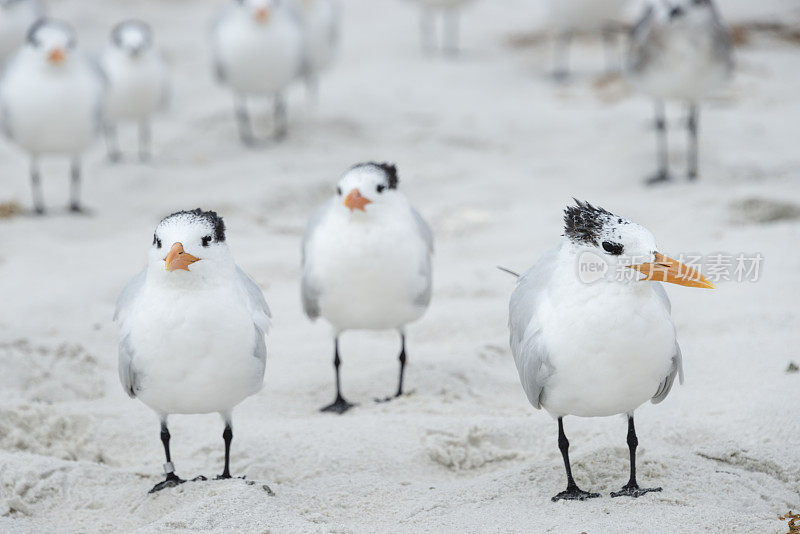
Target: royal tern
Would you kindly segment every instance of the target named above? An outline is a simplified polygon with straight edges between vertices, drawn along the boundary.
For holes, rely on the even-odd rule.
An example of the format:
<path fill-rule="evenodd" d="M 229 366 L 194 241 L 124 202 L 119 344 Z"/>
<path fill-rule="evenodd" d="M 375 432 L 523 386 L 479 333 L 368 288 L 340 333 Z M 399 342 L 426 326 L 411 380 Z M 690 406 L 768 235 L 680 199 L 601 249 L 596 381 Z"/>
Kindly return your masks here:
<path fill-rule="evenodd" d="M 80 200 L 80 155 L 92 144 L 100 128 L 105 84 L 102 74 L 76 47 L 76 34 L 66 23 L 49 19 L 40 19 L 29 31 L 26 43 L 6 66 L 0 85 L 0 103 L 6 135 L 16 144 L 29 154 L 31 163 L 30 170 L 35 213 L 44 214 L 44 204 L 41 190 L 39 161 L 42 156 L 61 155 L 71 157 L 71 192 L 69 208 L 75 212 L 81 211 Z"/>
<path fill-rule="evenodd" d="M 101 64 L 109 83 L 106 104 L 105 128 L 109 157 L 113 161 L 119 160 L 120 154 L 117 137 L 117 125 L 122 122 L 133 122 L 139 125 L 139 156 L 141 161 L 150 158 L 150 122 L 154 114 L 165 107 L 168 93 L 168 70 L 162 54 L 153 45 L 152 29 L 146 23 L 138 20 L 126 20 L 118 24 L 113 28 L 109 45 L 103 53 Z"/>
<path fill-rule="evenodd" d="M 597 417 L 626 414 L 628 421 L 627 441 L 630 454 L 630 480 L 621 490 L 611 497 L 625 495 L 636 497 L 662 488 L 640 488 L 637 482 L 635 453 L 638 443 L 634 425 L 634 410 L 646 401 L 661 402 L 669 393 L 676 377 L 683 382 L 682 357 L 671 315 L 670 301 L 659 281 L 693 287 L 714 288 L 699 272 L 661 254 L 652 234 L 643 226 L 586 203 L 576 201 L 577 205 L 566 208 L 564 238 L 557 248 L 547 253 L 530 269 L 519 278 L 510 300 L 509 311 L 510 344 L 523 388 L 530 403 L 537 409 L 543 407 L 558 421 L 559 443 L 567 475 L 567 488 L 552 499 L 584 499 L 600 496 L 580 489 L 573 478 L 568 453 L 569 445 L 563 426 L 563 416 Z M 605 266 L 607 275 L 589 279 L 583 276 L 584 265 Z M 595 269 L 584 270 L 588 273 L 602 272 Z"/>
<path fill-rule="evenodd" d="M 224 421 L 225 464 L 220 479 L 230 478 L 230 447 L 233 436 L 231 418 L 234 407 L 261 389 L 265 370 L 266 350 L 264 337 L 270 326 L 270 312 L 261 290 L 235 263 L 227 244 L 224 221 L 214 212 L 198 210 L 176 212 L 163 219 L 156 228 L 145 268 L 126 285 L 117 302 L 115 317 L 119 330 L 119 375 L 123 388 L 130 397 L 139 399 L 160 417 L 161 437 L 166 457 L 165 480 L 153 487 L 152 492 L 185 482 L 176 475 L 170 452 L 170 436 L 166 420 L 172 414 L 219 413 Z"/>
<path fill-rule="evenodd" d="M 234 91 L 235 114 L 241 140 L 247 145 L 254 145 L 256 141 L 246 99 L 253 97 L 272 97 L 274 101 L 274 136 L 276 140 L 283 139 L 287 133 L 287 114 L 284 93 L 288 86 L 302 75 L 304 56 L 303 31 L 301 22 L 293 9 L 279 0 L 233 0 L 213 24 L 212 41 L 215 73 L 219 81 Z"/>
<path fill-rule="evenodd" d="M 688 110 L 689 153 L 688 160 L 688 179 L 695 180 L 698 174 L 698 129 L 700 101 L 724 84 L 732 75 L 734 65 L 732 47 L 729 31 L 719 15 L 712 0 L 651 0 L 643 16 L 633 30 L 627 68 L 630 78 L 639 91 L 655 100 L 655 114 L 657 134 L 658 172 L 647 182 L 658 183 L 670 180 L 665 109 L 664 100 L 673 100 L 686 103 Z"/>
<path fill-rule="evenodd" d="M 432 286 L 431 257 L 433 250 L 433 237 L 429 226 L 398 189 L 398 177 L 395 165 L 369 162 L 353 166 L 339 181 L 335 194 L 314 213 L 307 226 L 302 243 L 302 300 L 305 313 L 313 320 L 321 316 L 332 325 L 334 338 L 334 364 L 336 376 L 336 400 L 321 410 L 343 413 L 353 406 L 342 397 L 339 377 L 340 359 L 338 345 L 339 336 L 346 330 L 357 329 L 379 330 L 396 329 L 401 338 L 399 382 L 395 397 L 402 395 L 406 353 L 405 326 L 421 317 L 429 305 Z"/>
<path fill-rule="evenodd" d="M 313 96 L 317 93 L 320 73 L 331 65 L 334 58 L 339 39 L 341 6 L 338 0 L 293 0 L 292 4 L 298 14 L 302 24 L 304 43 L 304 64 L 303 69 L 305 81 L 309 94 Z"/>

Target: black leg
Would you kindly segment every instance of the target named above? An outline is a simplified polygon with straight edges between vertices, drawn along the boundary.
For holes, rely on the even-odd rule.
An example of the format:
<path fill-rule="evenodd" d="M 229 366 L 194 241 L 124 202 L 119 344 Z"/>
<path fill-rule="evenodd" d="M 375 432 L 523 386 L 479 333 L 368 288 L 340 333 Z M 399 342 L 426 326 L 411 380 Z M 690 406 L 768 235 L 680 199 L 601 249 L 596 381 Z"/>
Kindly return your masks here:
<path fill-rule="evenodd" d="M 150 123 L 147 119 L 140 121 L 139 128 L 139 158 L 141 162 L 148 161 L 151 157 L 151 130 Z"/>
<path fill-rule="evenodd" d="M 639 488 L 636 478 L 636 449 L 638 445 L 638 439 L 636 435 L 633 415 L 631 414 L 628 419 L 628 424 L 627 443 L 629 447 L 630 461 L 630 478 L 628 483 L 618 492 L 612 492 L 610 497 L 629 496 L 636 498 L 649 492 L 658 492 L 662 491 L 662 487 L 652 488 Z"/>
<path fill-rule="evenodd" d="M 117 132 L 117 127 L 115 124 L 107 123 L 104 129 L 109 161 L 117 163 L 121 158 L 121 153 L 119 148 Z"/>
<path fill-rule="evenodd" d="M 174 471 L 174 465 L 172 464 L 169 444 L 171 436 L 168 429 L 166 420 L 162 418 L 161 425 L 161 440 L 164 447 L 166 462 L 164 466 L 166 476 L 165 480 L 155 485 L 148 493 L 153 493 L 166 488 L 174 487 L 185 482 L 185 480 L 179 478 Z"/>
<path fill-rule="evenodd" d="M 288 131 L 288 122 L 286 102 L 282 93 L 277 93 L 274 98 L 274 113 L 273 115 L 275 132 L 274 135 L 276 141 L 281 141 L 286 139 Z"/>
<path fill-rule="evenodd" d="M 559 416 L 558 420 L 559 434 L 558 443 L 563 459 L 567 476 L 567 489 L 551 498 L 553 502 L 563 499 L 568 500 L 586 500 L 584 499 L 599 497 L 599 493 L 590 493 L 582 490 L 578 487 L 573 478 L 568 454 L 569 442 L 563 430 L 563 418 Z"/>
<path fill-rule="evenodd" d="M 247 106 L 246 99 L 243 95 L 239 95 L 235 97 L 235 113 L 240 139 L 247 146 L 251 146 L 255 145 L 255 137 L 253 131 L 252 124 Z"/>
<path fill-rule="evenodd" d="M 70 180 L 71 184 L 70 191 L 70 199 L 69 210 L 75 213 L 79 213 L 83 211 L 80 201 L 80 182 L 81 172 L 80 159 L 76 157 L 72 160 L 70 171 Z"/>
<path fill-rule="evenodd" d="M 398 387 L 396 393 L 392 396 L 381 399 L 376 399 L 376 402 L 388 402 L 395 398 L 402 396 L 403 394 L 404 371 L 407 359 L 405 347 L 405 336 L 404 332 L 401 332 L 401 350 L 398 358 L 400 365 Z"/>
<path fill-rule="evenodd" d="M 657 147 L 658 169 L 657 174 L 646 181 L 649 185 L 665 182 L 670 180 L 668 165 L 668 155 L 667 132 L 664 102 L 658 99 L 655 103 L 655 121 L 657 141 Z"/>
<path fill-rule="evenodd" d="M 698 173 L 698 137 L 699 115 L 699 108 L 697 103 L 693 102 L 689 106 L 688 128 L 689 138 L 688 176 L 688 180 L 696 180 Z"/>
<path fill-rule="evenodd" d="M 42 192 L 41 179 L 38 160 L 32 158 L 30 165 L 30 172 L 32 192 L 34 211 L 37 215 L 43 215 L 45 211 Z"/>
<path fill-rule="evenodd" d="M 335 339 L 335 345 L 334 364 L 336 376 L 336 400 L 331 404 L 322 408 L 321 412 L 334 412 L 338 414 L 343 414 L 354 405 L 346 401 L 341 395 L 340 376 L 340 367 L 341 363 L 339 355 L 338 344 L 338 335 Z"/>
<path fill-rule="evenodd" d="M 452 8 L 445 11 L 443 15 L 443 28 L 444 38 L 443 49 L 446 54 L 451 57 L 456 57 L 459 53 L 459 10 Z"/>
<path fill-rule="evenodd" d="M 226 426 L 223 432 L 223 437 L 225 445 L 225 452 L 224 469 L 222 474 L 215 478 L 219 479 L 227 479 L 231 478 L 230 471 L 230 449 L 233 436 L 231 425 L 229 421 L 226 421 Z"/>
<path fill-rule="evenodd" d="M 556 36 L 554 46 L 554 69 L 552 74 L 554 79 L 559 82 L 565 81 L 569 75 L 569 51 L 573 35 L 572 30 L 567 30 Z"/>

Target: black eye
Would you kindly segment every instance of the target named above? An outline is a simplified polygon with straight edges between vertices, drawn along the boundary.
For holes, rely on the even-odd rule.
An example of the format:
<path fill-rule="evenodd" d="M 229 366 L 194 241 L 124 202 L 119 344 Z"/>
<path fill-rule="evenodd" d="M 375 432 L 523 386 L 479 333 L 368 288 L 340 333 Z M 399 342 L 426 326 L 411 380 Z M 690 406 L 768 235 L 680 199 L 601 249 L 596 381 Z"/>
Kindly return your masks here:
<path fill-rule="evenodd" d="M 160 239 L 154 234 L 153 241 L 153 245 L 155 245 L 159 250 L 162 246 L 162 243 Z"/>
<path fill-rule="evenodd" d="M 379 184 L 376 186 L 376 190 L 378 193 L 382 193 L 385 189 L 385 185 L 381 184 Z"/>
<path fill-rule="evenodd" d="M 620 244 L 614 243 L 607 241 L 603 241 L 602 244 L 603 249 L 608 253 L 612 255 L 621 255 L 623 251 L 623 246 Z"/>
<path fill-rule="evenodd" d="M 204 236 L 201 240 L 201 243 L 203 247 L 208 247 L 212 239 L 213 238 L 209 235 L 206 235 L 208 236 Z"/>
<path fill-rule="evenodd" d="M 342 194 L 342 192 L 341 187 L 337 187 L 337 189 L 336 190 L 338 195 L 341 196 Z"/>

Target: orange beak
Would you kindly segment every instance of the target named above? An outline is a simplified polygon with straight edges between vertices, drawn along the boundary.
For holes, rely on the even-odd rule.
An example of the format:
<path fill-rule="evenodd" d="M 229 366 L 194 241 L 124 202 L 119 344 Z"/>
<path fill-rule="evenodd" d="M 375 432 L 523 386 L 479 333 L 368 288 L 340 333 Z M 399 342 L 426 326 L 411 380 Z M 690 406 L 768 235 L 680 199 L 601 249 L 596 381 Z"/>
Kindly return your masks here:
<path fill-rule="evenodd" d="M 189 271 L 188 266 L 193 263 L 199 261 L 199 258 L 185 252 L 180 242 L 175 242 L 164 260 L 165 262 L 165 269 L 171 272 L 177 270 L 184 270 Z"/>
<path fill-rule="evenodd" d="M 365 197 L 363 197 L 358 189 L 352 189 L 345 199 L 344 205 L 352 211 L 357 209 L 365 212 L 365 206 L 372 202 Z"/>
<path fill-rule="evenodd" d="M 656 252 L 654 262 L 628 266 L 630 268 L 636 270 L 646 276 L 641 280 L 647 280 L 671 283 L 691 287 L 715 289 L 715 286 L 709 281 L 698 271 L 682 263 Z"/>
<path fill-rule="evenodd" d="M 61 48 L 55 48 L 49 52 L 47 57 L 49 62 L 56 64 L 63 62 L 66 57 L 65 51 Z"/>
<path fill-rule="evenodd" d="M 267 7 L 261 7 L 256 10 L 254 15 L 256 20 L 260 23 L 264 24 L 270 19 L 270 13 Z"/>

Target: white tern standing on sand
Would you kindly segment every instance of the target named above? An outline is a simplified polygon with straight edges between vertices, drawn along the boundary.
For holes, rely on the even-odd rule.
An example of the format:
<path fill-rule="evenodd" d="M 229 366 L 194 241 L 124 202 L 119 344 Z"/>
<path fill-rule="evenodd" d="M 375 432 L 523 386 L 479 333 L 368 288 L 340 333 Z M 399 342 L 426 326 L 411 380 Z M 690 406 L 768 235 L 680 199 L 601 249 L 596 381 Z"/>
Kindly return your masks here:
<path fill-rule="evenodd" d="M 432 232 L 421 216 L 398 190 L 398 177 L 395 165 L 369 162 L 355 165 L 340 180 L 335 194 L 314 213 L 307 226 L 302 242 L 302 300 L 305 313 L 313 320 L 322 315 L 332 326 L 334 337 L 334 363 L 336 375 L 336 400 L 321 410 L 343 413 L 352 406 L 341 394 L 339 371 L 340 365 L 338 338 L 345 330 L 358 329 L 378 330 L 395 329 L 400 333 L 401 341 L 399 382 L 395 397 L 402 395 L 406 359 L 405 340 L 405 325 L 421 317 L 429 305 L 432 286 L 431 257 L 433 250 Z"/>
<path fill-rule="evenodd" d="M 644 94 L 654 99 L 657 136 L 658 172 L 647 183 L 658 183 L 670 180 L 668 157 L 667 133 L 664 100 L 684 101 L 688 107 L 688 128 L 689 136 L 688 179 L 693 180 L 698 176 L 698 140 L 699 102 L 730 79 L 734 67 L 731 42 L 729 32 L 711 0 L 652 0 L 641 19 L 633 30 L 627 68 L 632 82 Z"/>
<path fill-rule="evenodd" d="M 331 64 L 334 58 L 339 39 L 340 25 L 340 4 L 338 0 L 292 0 L 292 4 L 297 12 L 302 24 L 304 43 L 304 60 L 303 71 L 308 93 L 313 97 L 318 92 L 319 74 Z"/>
<path fill-rule="evenodd" d="M 616 41 L 614 34 L 615 25 L 619 25 L 618 19 L 624 6 L 629 0 L 549 0 L 550 16 L 551 24 L 555 33 L 554 48 L 554 65 L 553 76 L 558 80 L 565 80 L 569 74 L 569 49 L 573 38 L 576 32 L 601 32 L 606 46 L 607 62 L 607 71 L 611 71 L 615 55 L 614 48 Z"/>
<path fill-rule="evenodd" d="M 219 81 L 234 91 L 235 114 L 241 140 L 248 146 L 256 145 L 256 140 L 246 100 L 251 97 L 272 97 L 274 101 L 274 136 L 276 140 L 283 139 L 287 133 L 287 114 L 284 93 L 288 86 L 302 75 L 304 54 L 302 25 L 296 12 L 289 6 L 277 0 L 232 0 L 231 4 L 223 11 L 213 25 L 212 42 L 215 73 Z"/>
<path fill-rule="evenodd" d="M 38 0 L 0 0 L 0 66 L 23 44 L 29 28 L 40 18 L 44 15 L 44 8 Z"/>
<path fill-rule="evenodd" d="M 26 44 L 7 64 L 0 85 L 0 103 L 6 135 L 30 155 L 31 164 L 30 171 L 35 212 L 39 214 L 45 213 L 41 189 L 39 165 L 40 157 L 48 155 L 63 155 L 71 158 L 71 195 L 69 207 L 72 212 L 80 212 L 80 155 L 92 144 L 100 129 L 105 82 L 99 69 L 76 49 L 76 36 L 72 28 L 63 22 L 41 18 L 29 31 Z"/>
<path fill-rule="evenodd" d="M 170 436 L 167 419 L 170 414 L 220 413 L 224 421 L 225 464 L 219 479 L 230 478 L 230 447 L 233 436 L 231 418 L 233 407 L 261 389 L 265 370 L 266 350 L 264 337 L 270 326 L 270 311 L 259 287 L 235 264 L 226 240 L 224 221 L 214 212 L 197 210 L 176 212 L 163 219 L 156 228 L 145 268 L 126 285 L 118 300 L 115 317 L 119 330 L 119 373 L 122 386 L 129 396 L 137 398 L 157 413 L 161 422 L 161 436 L 166 458 L 165 469 L 166 479 L 153 487 L 150 493 L 185 482 L 176 475 L 169 448 Z"/>
<path fill-rule="evenodd" d="M 101 63 L 109 83 L 106 104 L 105 129 L 109 158 L 113 161 L 119 160 L 121 155 L 118 144 L 117 133 L 118 124 L 122 122 L 133 122 L 138 124 L 139 132 L 139 156 L 142 161 L 149 159 L 150 155 L 151 133 L 150 122 L 154 114 L 166 106 L 168 91 L 168 67 L 162 55 L 153 45 L 152 29 L 145 23 L 138 20 L 127 20 L 118 24 L 113 28 L 109 45 L 103 53 Z"/>
<path fill-rule="evenodd" d="M 436 16 L 440 13 L 442 20 L 442 50 L 446 53 L 453 56 L 457 55 L 459 51 L 459 19 L 461 11 L 465 5 L 474 0 L 415 0 L 421 6 L 420 32 L 423 52 L 428 53 L 436 52 L 437 47 Z"/>
<path fill-rule="evenodd" d="M 700 273 L 660 253 L 653 236 L 646 228 L 602 209 L 578 201 L 565 211 L 565 239 L 519 278 L 510 300 L 509 312 L 510 344 L 522 385 L 529 401 L 537 409 L 544 407 L 558 422 L 559 435 L 558 442 L 567 473 L 567 488 L 552 499 L 584 499 L 600 496 L 580 489 L 573 479 L 568 453 L 569 445 L 563 426 L 563 416 L 597 417 L 627 413 L 628 423 L 627 441 L 630 454 L 630 480 L 621 490 L 610 495 L 637 497 L 662 488 L 640 488 L 637 483 L 635 453 L 638 443 L 634 425 L 634 410 L 647 401 L 658 403 L 668 395 L 676 377 L 683 378 L 681 353 L 671 315 L 670 301 L 658 280 L 691 287 L 714 288 Z M 582 265 L 606 265 L 608 274 L 592 280 L 582 276 Z"/>

